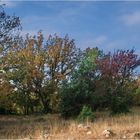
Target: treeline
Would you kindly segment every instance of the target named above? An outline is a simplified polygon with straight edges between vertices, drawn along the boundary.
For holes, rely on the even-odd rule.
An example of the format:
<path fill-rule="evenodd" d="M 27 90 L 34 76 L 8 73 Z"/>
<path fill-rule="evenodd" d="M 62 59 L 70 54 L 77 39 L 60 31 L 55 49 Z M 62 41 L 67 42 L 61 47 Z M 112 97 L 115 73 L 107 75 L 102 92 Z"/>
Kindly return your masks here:
<path fill-rule="evenodd" d="M 69 38 L 68 36 L 62 37 L 55 35 L 44 38 L 42 32 L 38 32 L 38 35 L 34 36 L 27 35 L 23 37 L 20 34 L 21 26 L 19 17 L 7 15 L 2 7 L 0 13 L 0 114 L 25 114 L 48 113 L 59 113 L 64 117 L 78 116 L 84 106 L 89 107 L 92 111 L 106 109 L 110 110 L 111 113 L 120 113 L 129 111 L 130 106 L 140 104 L 140 93 L 138 76 L 138 72 L 136 76 L 136 70 L 140 65 L 140 57 L 136 54 L 134 49 L 128 50 L 118 50 L 113 53 L 105 53 L 98 48 L 89 48 L 82 50 L 76 47 L 74 40 Z"/>

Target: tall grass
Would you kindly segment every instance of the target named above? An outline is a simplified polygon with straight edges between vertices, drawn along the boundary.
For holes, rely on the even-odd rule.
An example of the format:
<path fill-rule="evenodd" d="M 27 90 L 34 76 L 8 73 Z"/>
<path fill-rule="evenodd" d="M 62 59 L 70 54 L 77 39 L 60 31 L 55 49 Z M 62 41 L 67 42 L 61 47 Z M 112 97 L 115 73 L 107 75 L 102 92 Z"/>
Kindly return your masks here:
<path fill-rule="evenodd" d="M 31 116 L 5 116 L 1 115 L 0 118 L 0 139 L 34 139 L 43 140 L 47 139 L 52 140 L 74 140 L 93 139 L 98 138 L 105 139 L 105 138 L 102 134 L 102 132 L 106 129 L 111 129 L 116 135 L 111 138 L 113 139 L 118 138 L 124 138 L 128 139 L 129 138 L 133 138 L 133 134 L 137 132 L 140 132 L 140 108 L 134 108 L 132 112 L 128 114 L 124 115 L 111 116 L 106 112 L 95 112 L 96 116 L 96 119 L 92 122 L 85 122 L 85 126 L 86 125 L 90 126 L 90 133 L 88 133 L 84 131 L 79 130 L 78 126 L 78 122 L 75 120 L 66 120 L 62 119 L 59 115 L 55 115 Z"/>

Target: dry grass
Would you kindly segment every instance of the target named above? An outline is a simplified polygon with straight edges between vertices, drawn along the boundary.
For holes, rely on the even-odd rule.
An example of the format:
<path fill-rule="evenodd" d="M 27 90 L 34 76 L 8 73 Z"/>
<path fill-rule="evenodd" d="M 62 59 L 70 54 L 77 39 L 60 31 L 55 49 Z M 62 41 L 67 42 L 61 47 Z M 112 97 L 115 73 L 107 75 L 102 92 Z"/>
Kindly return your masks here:
<path fill-rule="evenodd" d="M 135 108 L 132 113 L 126 115 L 122 115 L 111 117 L 110 118 L 107 112 L 96 112 L 97 119 L 93 122 L 92 123 L 88 122 L 84 124 L 90 126 L 90 134 L 84 131 L 79 130 L 78 127 L 78 122 L 73 120 L 64 120 L 60 117 L 57 115 L 53 115 L 33 116 L 0 116 L 0 139 L 27 139 L 25 140 L 32 139 L 36 139 L 43 140 L 47 139 L 52 140 L 64 140 L 95 139 L 105 139 L 105 138 L 102 134 L 103 130 L 110 128 L 116 135 L 110 138 L 113 139 L 120 139 L 124 138 L 127 139 L 132 138 L 133 140 L 133 134 L 136 132 L 140 132 L 140 108 Z"/>

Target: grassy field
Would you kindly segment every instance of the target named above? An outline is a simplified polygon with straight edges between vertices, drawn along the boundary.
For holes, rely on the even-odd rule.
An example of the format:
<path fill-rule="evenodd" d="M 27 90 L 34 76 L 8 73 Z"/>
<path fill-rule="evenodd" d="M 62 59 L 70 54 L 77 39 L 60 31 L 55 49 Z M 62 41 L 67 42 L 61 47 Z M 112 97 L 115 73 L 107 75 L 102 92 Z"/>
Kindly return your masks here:
<path fill-rule="evenodd" d="M 26 140 L 31 139 L 46 140 L 44 139 L 55 140 L 73 140 L 94 139 L 133 139 L 135 138 L 140 139 L 139 135 L 140 131 L 140 107 L 137 107 L 132 110 L 130 114 L 110 117 L 108 113 L 106 112 L 95 112 L 96 118 L 93 123 L 87 122 L 86 121 L 84 125 L 80 124 L 75 120 L 66 120 L 62 119 L 59 115 L 55 115 L 31 116 L 7 116 L 1 115 L 0 118 L 0 139 L 22 139 Z M 109 129 L 114 133 L 108 137 L 106 137 L 102 132 L 107 129 Z M 82 129 L 83 125 L 87 129 Z"/>

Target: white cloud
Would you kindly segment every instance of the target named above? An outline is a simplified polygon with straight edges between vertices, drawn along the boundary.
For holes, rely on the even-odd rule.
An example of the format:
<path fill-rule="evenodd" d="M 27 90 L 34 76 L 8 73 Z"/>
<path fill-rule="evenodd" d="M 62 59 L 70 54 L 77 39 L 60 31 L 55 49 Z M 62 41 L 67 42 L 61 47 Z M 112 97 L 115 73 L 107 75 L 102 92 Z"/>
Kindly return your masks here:
<path fill-rule="evenodd" d="M 79 48 L 84 49 L 88 47 L 98 47 L 102 49 L 104 45 L 104 43 L 105 45 L 108 40 L 107 36 L 103 35 L 99 35 L 101 36 L 91 36 L 87 38 L 83 39 L 81 39 L 79 40 L 80 44 L 79 42 L 78 47 L 81 47 Z"/>
<path fill-rule="evenodd" d="M 79 42 L 78 47 L 81 47 L 79 48 L 84 49 L 88 47 L 99 47 L 99 49 L 100 49 L 107 53 L 107 52 L 111 51 L 109 52 L 113 52 L 117 50 L 118 49 L 126 49 L 126 42 L 123 40 L 110 40 L 107 36 L 103 35 L 99 35 L 101 36 L 94 36 L 87 39 L 88 38 L 86 38 L 82 40 L 83 41 L 79 40 L 80 44 Z"/>
<path fill-rule="evenodd" d="M 44 34 L 44 35 L 49 34 L 62 33 L 54 26 L 55 24 L 55 19 L 52 18 L 54 17 L 48 16 L 39 16 L 35 15 L 37 16 L 32 15 L 34 16 L 25 16 L 25 17 L 21 19 L 21 24 L 23 25 L 23 29 L 22 34 L 24 35 L 28 33 L 32 35 L 36 35 L 38 31 L 42 30 Z"/>
<path fill-rule="evenodd" d="M 54 14 L 56 15 L 51 14 L 41 15 L 43 16 L 37 15 L 28 15 L 24 16 L 23 20 L 22 18 L 23 23 L 27 24 L 28 23 L 40 23 L 38 22 L 44 23 L 46 22 L 47 24 L 52 23 L 54 25 L 56 25 L 56 23 L 58 24 L 60 23 L 69 25 L 70 24 L 76 21 L 78 19 L 76 18 L 82 16 L 86 13 L 84 11 L 87 6 L 89 3 L 87 4 L 83 3 L 79 3 L 78 6 L 74 7 L 61 8 L 57 13 Z M 54 5 L 49 3 L 48 2 L 46 6 L 54 9 L 56 5 Z M 58 8 L 57 6 L 56 8 Z M 87 16 L 86 14 L 85 16 Z"/>
<path fill-rule="evenodd" d="M 54 15 L 41 15 L 43 16 L 35 15 L 28 15 L 24 16 L 21 20 L 21 22 L 24 28 L 29 28 L 29 24 L 32 29 L 33 30 L 37 29 L 35 30 L 37 31 L 43 28 L 43 31 L 45 28 L 45 32 L 47 32 L 51 34 L 53 34 L 58 33 L 56 34 L 60 34 L 64 31 L 60 31 L 60 29 L 62 25 L 66 25 L 66 27 L 72 26 L 70 25 L 74 22 L 75 22 L 77 15 L 78 17 L 81 13 L 81 7 L 83 6 L 81 6 L 77 8 L 71 8 L 65 9 L 65 8 L 61 10 L 57 13 L 56 13 L 55 17 Z M 31 34 L 33 33 L 31 30 Z"/>
<path fill-rule="evenodd" d="M 130 26 L 139 25 L 140 23 L 140 11 L 135 11 L 135 12 L 128 14 L 123 15 L 121 18 L 121 19 L 124 23 L 125 25 Z"/>
<path fill-rule="evenodd" d="M 100 35 L 102 36 L 99 36 L 93 39 L 93 41 L 96 45 L 97 46 L 101 45 L 107 41 L 107 37 L 104 35 Z"/>

